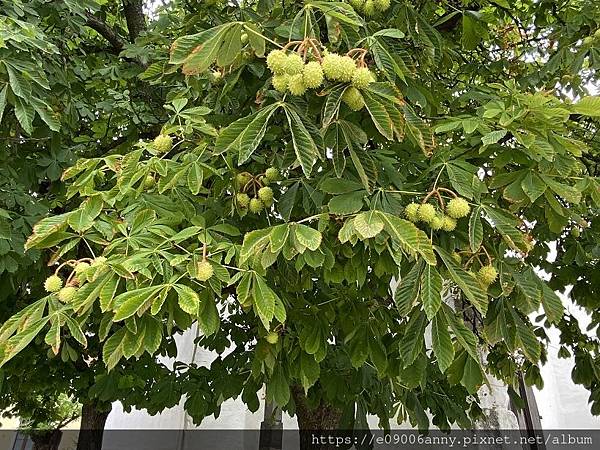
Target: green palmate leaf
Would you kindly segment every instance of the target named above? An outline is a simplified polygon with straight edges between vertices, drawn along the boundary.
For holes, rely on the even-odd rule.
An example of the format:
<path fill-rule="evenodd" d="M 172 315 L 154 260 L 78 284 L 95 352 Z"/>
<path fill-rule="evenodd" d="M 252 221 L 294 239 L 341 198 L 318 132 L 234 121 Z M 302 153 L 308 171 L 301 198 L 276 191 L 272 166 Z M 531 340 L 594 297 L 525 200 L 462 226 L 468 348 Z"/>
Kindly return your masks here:
<path fill-rule="evenodd" d="M 266 228 L 264 229 L 251 231 L 244 236 L 244 239 L 240 253 L 240 264 L 242 264 L 269 244 L 270 240 L 270 235 L 272 231 L 272 228 Z"/>
<path fill-rule="evenodd" d="M 84 231 L 92 227 L 96 218 L 102 210 L 103 204 L 102 198 L 99 196 L 95 196 L 89 198 L 83 202 L 81 206 L 68 217 L 67 221 L 73 230 L 78 231 Z"/>
<path fill-rule="evenodd" d="M 600 96 L 587 96 L 589 97 L 584 97 L 571 107 L 574 112 L 580 114 L 593 117 L 597 117 L 600 116 Z"/>
<path fill-rule="evenodd" d="M 80 343 L 83 347 L 87 347 L 87 340 L 83 332 L 79 323 L 73 319 L 65 315 L 65 320 L 70 333 L 72 337 Z"/>
<path fill-rule="evenodd" d="M 156 319 L 146 318 L 146 331 L 144 335 L 143 345 L 146 351 L 152 356 L 157 351 L 160 346 L 162 339 L 162 326 Z"/>
<path fill-rule="evenodd" d="M 251 23 L 245 23 L 244 28 L 249 31 L 247 33 L 249 40 L 249 42 L 254 51 L 257 56 L 263 56 L 265 52 L 265 40 L 260 33 L 259 28 L 255 24 Z"/>
<path fill-rule="evenodd" d="M 32 322 L 24 329 L 7 340 L 0 343 L 0 355 L 2 359 L 0 363 L 0 367 L 2 366 L 20 352 L 32 342 L 47 324 L 49 320 L 49 317 L 44 317 Z"/>
<path fill-rule="evenodd" d="M 404 104 L 401 109 L 405 119 L 406 125 L 406 133 L 410 138 L 423 152 L 427 156 L 431 155 L 435 146 L 434 136 L 429 125 L 415 113 L 415 111 L 408 104 Z"/>
<path fill-rule="evenodd" d="M 430 240 L 424 232 L 416 227 L 413 223 L 390 214 L 379 211 L 379 215 L 384 223 L 384 229 L 389 233 L 392 238 L 397 240 L 401 244 L 402 248 L 421 255 L 428 264 L 434 265 L 437 263 Z"/>
<path fill-rule="evenodd" d="M 363 96 L 367 110 L 377 129 L 383 136 L 389 140 L 394 140 L 394 125 L 393 121 L 384 105 L 372 95 L 368 93 L 364 93 Z"/>
<path fill-rule="evenodd" d="M 254 304 L 257 314 L 267 331 L 270 327 L 270 323 L 274 316 L 275 312 L 275 307 L 278 297 L 266 283 L 262 277 L 255 275 L 253 285 L 253 294 Z"/>
<path fill-rule="evenodd" d="M 157 294 L 161 290 L 166 286 L 163 285 L 156 286 L 151 286 L 130 291 L 121 294 L 114 299 L 115 309 L 115 315 L 112 320 L 116 322 L 124 320 L 141 311 L 142 312 L 149 307 Z"/>
<path fill-rule="evenodd" d="M 484 376 L 480 365 L 477 359 L 471 357 L 467 357 L 465 363 L 463 371 L 463 375 L 461 380 L 461 384 L 466 388 L 469 393 L 475 394 L 484 382 Z"/>
<path fill-rule="evenodd" d="M 5 108 L 7 104 L 7 97 L 8 85 L 5 85 L 1 91 L 0 89 L 0 122 L 1 124 L 2 120 L 5 110 Z"/>
<path fill-rule="evenodd" d="M 218 332 L 220 322 L 219 313 L 215 301 L 209 291 L 205 290 L 202 294 L 200 300 L 198 320 L 199 325 L 203 333 L 208 336 Z"/>
<path fill-rule="evenodd" d="M 488 297 L 481 287 L 476 277 L 472 274 L 466 271 L 455 262 L 451 255 L 441 248 L 437 247 L 434 247 L 436 251 L 443 261 L 452 279 L 459 287 L 472 304 L 485 316 L 487 309 L 488 301 Z"/>
<path fill-rule="evenodd" d="M 560 298 L 550 287 L 547 283 L 542 280 L 538 280 L 541 286 L 541 301 L 545 312 L 548 319 L 550 323 L 556 323 L 563 317 L 564 311 L 564 307 L 562 302 Z"/>
<path fill-rule="evenodd" d="M 33 131 L 33 123 L 35 112 L 31 104 L 25 102 L 19 98 L 15 98 L 15 108 L 14 112 L 17 119 L 25 132 L 30 135 Z"/>
<path fill-rule="evenodd" d="M 125 339 L 127 336 L 125 327 L 121 327 L 118 331 L 108 338 L 108 339 L 104 344 L 102 352 L 103 356 L 103 360 L 106 366 L 109 371 L 114 368 L 119 361 L 124 355 L 124 349 Z"/>
<path fill-rule="evenodd" d="M 224 33 L 222 43 L 217 55 L 217 64 L 222 67 L 229 66 L 241 52 L 242 43 L 241 42 L 241 38 L 242 24 L 234 24 Z"/>
<path fill-rule="evenodd" d="M 536 336 L 528 324 L 527 325 L 515 310 L 511 310 L 512 317 L 514 321 L 516 330 L 516 335 L 521 345 L 524 354 L 532 363 L 536 363 L 539 360 L 541 352 L 541 346 Z"/>
<path fill-rule="evenodd" d="M 197 34 L 185 36 L 178 39 L 172 44 L 170 55 L 170 64 L 183 64 L 183 72 L 189 75 L 197 74 L 207 69 L 217 58 L 223 45 L 223 40 L 230 29 L 240 27 L 240 23 L 226 23 Z"/>
<path fill-rule="evenodd" d="M 277 366 L 270 380 L 267 384 L 267 390 L 268 394 L 275 402 L 278 406 L 283 407 L 289 402 L 290 398 L 290 390 L 289 386 L 290 384 L 282 368 Z"/>
<path fill-rule="evenodd" d="M 187 183 L 191 193 L 197 196 L 202 186 L 203 178 L 204 174 L 202 166 L 198 162 L 193 162 L 190 167 L 187 176 Z"/>
<path fill-rule="evenodd" d="M 306 393 L 310 387 L 314 385 L 319 378 L 320 372 L 320 367 L 318 363 L 313 356 L 302 352 L 300 356 L 300 375 L 301 383 Z"/>
<path fill-rule="evenodd" d="M 477 338 L 469 328 L 465 324 L 462 318 L 458 317 L 452 309 L 444 303 L 441 308 L 445 318 L 457 341 L 464 349 L 474 361 L 479 361 L 479 357 L 477 349 Z"/>
<path fill-rule="evenodd" d="M 431 335 L 432 337 L 432 348 L 437 360 L 439 368 L 443 372 L 445 372 L 451 364 L 454 358 L 454 349 L 448 329 L 448 325 L 444 313 L 440 314 L 436 314 L 432 321 Z"/>
<path fill-rule="evenodd" d="M 346 165 L 346 157 L 344 151 L 347 145 L 339 122 L 333 122 L 327 129 L 324 140 L 326 148 L 331 149 L 332 155 L 332 160 L 335 173 L 338 178 L 341 178 L 344 172 Z"/>
<path fill-rule="evenodd" d="M 488 206 L 483 206 L 483 208 L 487 221 L 502 234 L 506 242 L 514 249 L 527 251 L 528 245 L 524 234 L 516 227 L 521 223 L 518 219 L 510 214 L 499 209 Z"/>
<path fill-rule="evenodd" d="M 328 204 L 329 210 L 332 214 L 345 215 L 355 213 L 361 210 L 363 206 L 364 196 L 365 195 L 364 191 L 356 191 L 332 197 Z"/>
<path fill-rule="evenodd" d="M 355 229 L 362 239 L 366 239 L 375 237 L 383 230 L 384 226 L 383 222 L 375 210 L 370 211 L 361 213 L 354 218 L 353 224 Z"/>
<path fill-rule="evenodd" d="M 319 9 L 326 15 L 340 22 L 357 27 L 362 25 L 363 21 L 350 5 L 343 2 L 332 2 L 310 1 L 308 5 Z"/>
<path fill-rule="evenodd" d="M 182 310 L 187 313 L 193 316 L 197 316 L 199 312 L 200 299 L 197 293 L 192 289 L 188 286 L 177 284 L 173 286 L 178 294 L 178 303 Z"/>
<path fill-rule="evenodd" d="M 386 350 L 383 344 L 379 338 L 375 336 L 375 339 L 368 340 L 369 356 L 370 359 L 380 375 L 383 376 L 386 372 L 388 365 L 387 355 Z"/>
<path fill-rule="evenodd" d="M 488 341 L 492 344 L 495 344 L 503 340 L 508 344 L 510 342 L 511 338 L 508 326 L 514 324 L 510 315 L 510 311 L 505 299 L 501 298 L 489 304 L 490 306 L 486 319 L 485 327 L 484 331 Z"/>
<path fill-rule="evenodd" d="M 371 193 L 373 187 L 377 180 L 378 176 L 378 171 L 374 160 L 362 144 L 366 144 L 367 137 L 363 130 L 354 124 L 344 120 L 338 122 L 353 164 L 366 190 Z"/>
<path fill-rule="evenodd" d="M 53 241 L 53 237 L 62 235 L 61 233 L 67 228 L 68 220 L 72 212 L 62 214 L 43 219 L 34 226 L 31 236 L 27 239 L 26 247 L 27 249 L 36 248 L 46 248 L 46 246 L 51 246 L 56 244 Z M 49 245 L 47 244 L 53 242 Z"/>
<path fill-rule="evenodd" d="M 24 308 L 4 322 L 0 330 L 0 342 L 4 342 L 10 338 L 15 332 L 28 329 L 34 323 L 38 322 L 42 317 L 47 306 L 49 297 L 45 297 Z"/>
<path fill-rule="evenodd" d="M 424 310 L 429 320 L 436 316 L 437 312 L 441 305 L 442 301 L 442 278 L 434 266 L 428 265 L 423 270 L 421 281 L 421 300 L 423 304 Z"/>
<path fill-rule="evenodd" d="M 292 138 L 293 147 L 298 160 L 306 177 L 309 177 L 313 166 L 318 156 L 318 149 L 311 135 L 306 128 L 300 117 L 296 111 L 290 107 L 286 107 L 285 109 Z"/>
<path fill-rule="evenodd" d="M 407 367 L 413 363 L 422 350 L 424 345 L 424 334 L 427 323 L 426 316 L 419 310 L 413 312 L 407 325 L 406 330 L 401 340 L 399 349 L 403 362 L 403 367 Z"/>
<path fill-rule="evenodd" d="M 373 38 L 368 39 L 369 47 L 374 59 L 376 65 L 385 75 L 387 79 L 393 82 L 397 77 L 406 82 L 405 74 L 407 71 L 403 70 L 401 66 L 398 62 L 398 60 L 381 41 Z"/>
<path fill-rule="evenodd" d="M 294 231 L 296 239 L 304 246 L 313 251 L 317 250 L 321 244 L 322 239 L 322 235 L 319 231 L 305 225 L 299 224 L 294 224 Z"/>
<path fill-rule="evenodd" d="M 226 152 L 237 152 L 241 160 L 240 164 L 248 158 L 249 158 L 264 136 L 269 119 L 280 105 L 278 104 L 271 104 L 253 114 L 244 117 L 234 122 L 220 132 L 215 143 L 215 153 L 220 154 Z"/>
<path fill-rule="evenodd" d="M 547 187 L 546 183 L 536 174 L 530 171 L 523 179 L 521 183 L 522 188 L 524 193 L 528 196 L 532 203 L 536 201 L 545 191 Z"/>
<path fill-rule="evenodd" d="M 481 246 L 483 241 L 483 228 L 480 217 L 481 215 L 481 207 L 476 207 L 472 212 L 469 221 L 469 241 L 470 247 L 472 252 L 477 252 Z"/>
<path fill-rule="evenodd" d="M 333 119 L 337 116 L 340 106 L 341 98 L 347 87 L 346 85 L 340 84 L 331 89 L 331 90 L 327 96 L 323 109 L 322 118 L 322 123 L 324 128 L 326 128 L 332 123 Z"/>

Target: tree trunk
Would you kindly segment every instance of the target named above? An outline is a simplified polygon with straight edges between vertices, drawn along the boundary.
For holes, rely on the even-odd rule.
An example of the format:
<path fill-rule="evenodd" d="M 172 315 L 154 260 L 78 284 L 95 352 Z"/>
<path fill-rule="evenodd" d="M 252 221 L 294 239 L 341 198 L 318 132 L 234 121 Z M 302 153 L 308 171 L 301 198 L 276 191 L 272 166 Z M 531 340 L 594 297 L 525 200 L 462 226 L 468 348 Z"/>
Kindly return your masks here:
<path fill-rule="evenodd" d="M 146 29 L 146 24 L 143 9 L 144 0 L 123 0 L 123 10 L 126 20 L 130 38 L 130 41 L 133 43 L 140 33 Z"/>
<path fill-rule="evenodd" d="M 62 436 L 62 431 L 58 429 L 54 430 L 42 431 L 37 431 L 31 432 L 30 437 L 33 443 L 33 450 L 57 450 L 60 444 Z"/>
<path fill-rule="evenodd" d="M 292 386 L 292 392 L 296 406 L 296 413 L 298 422 L 300 438 L 300 450 L 331 450 L 335 449 L 339 450 L 339 445 L 327 442 L 327 438 L 338 429 L 340 421 L 342 415 L 342 411 L 327 403 L 322 400 L 316 408 L 310 408 L 307 401 L 303 388 L 299 386 Z"/>
<path fill-rule="evenodd" d="M 103 434 L 106 421 L 110 411 L 110 406 L 107 410 L 99 409 L 97 403 L 87 403 L 82 405 L 81 423 L 77 446 L 77 450 L 101 450 L 102 446 Z"/>

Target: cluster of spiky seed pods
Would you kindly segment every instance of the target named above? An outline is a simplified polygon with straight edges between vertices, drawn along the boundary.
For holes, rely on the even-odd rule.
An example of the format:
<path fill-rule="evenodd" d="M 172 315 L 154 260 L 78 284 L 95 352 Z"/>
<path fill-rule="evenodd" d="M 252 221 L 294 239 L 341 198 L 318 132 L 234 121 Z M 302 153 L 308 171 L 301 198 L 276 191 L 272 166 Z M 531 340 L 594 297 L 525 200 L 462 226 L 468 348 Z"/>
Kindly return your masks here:
<path fill-rule="evenodd" d="M 56 269 L 55 273 L 47 278 L 44 283 L 44 288 L 48 293 L 55 294 L 59 300 L 65 303 L 71 302 L 75 296 L 80 286 L 87 281 L 91 280 L 98 269 L 104 267 L 107 263 L 107 258 L 100 256 L 94 259 L 84 258 L 77 260 L 70 260 L 62 264 Z M 70 272 L 65 281 L 59 274 L 63 268 L 70 268 Z"/>
<path fill-rule="evenodd" d="M 309 89 L 316 89 L 322 86 L 325 81 L 349 83 L 341 99 L 352 109 L 358 112 L 364 105 L 364 100 L 360 91 L 368 86 L 371 82 L 375 81 L 375 76 L 365 63 L 366 50 L 358 48 L 351 50 L 344 55 L 320 50 L 321 45 L 317 40 L 308 38 L 302 41 L 291 41 L 281 49 L 271 51 L 267 56 L 267 65 L 273 75 L 271 82 L 276 91 L 302 97 Z"/>
<path fill-rule="evenodd" d="M 248 172 L 241 172 L 236 175 L 235 180 L 237 193 L 235 199 L 238 208 L 244 213 L 248 211 L 254 214 L 258 214 L 273 204 L 274 196 L 272 188 L 267 185 L 280 179 L 280 174 L 277 168 L 271 167 L 266 170 L 264 174 L 254 175 Z"/>
<path fill-rule="evenodd" d="M 440 230 L 448 232 L 454 231 L 457 225 L 457 221 L 467 216 L 470 212 L 471 208 L 467 200 L 456 195 L 453 191 L 443 188 L 438 188 L 433 190 L 426 195 L 421 203 L 410 203 L 405 208 L 404 214 L 407 219 L 414 223 L 422 222 L 427 224 L 432 230 L 436 231 Z M 498 273 L 495 267 L 491 264 L 491 259 L 483 247 L 482 248 L 489 261 L 486 265 L 479 261 L 480 268 L 475 274 L 481 285 L 486 288 L 494 282 L 498 277 Z M 447 204 L 442 200 L 441 192 L 449 193 L 452 197 Z M 439 208 L 429 202 L 429 198 L 436 198 L 438 201 Z M 478 254 L 474 254 L 467 263 L 469 266 L 475 259 L 478 260 Z M 458 263 L 462 262 L 461 254 L 455 252 L 455 258 Z"/>

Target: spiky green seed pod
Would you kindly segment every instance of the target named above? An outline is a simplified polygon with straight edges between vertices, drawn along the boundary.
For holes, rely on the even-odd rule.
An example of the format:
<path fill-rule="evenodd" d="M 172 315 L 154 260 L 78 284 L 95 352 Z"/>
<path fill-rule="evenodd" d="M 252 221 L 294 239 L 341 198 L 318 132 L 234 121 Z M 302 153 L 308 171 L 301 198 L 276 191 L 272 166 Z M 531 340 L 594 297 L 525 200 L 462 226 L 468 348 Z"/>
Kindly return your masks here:
<path fill-rule="evenodd" d="M 351 81 L 357 69 L 356 63 L 351 57 L 347 56 L 342 56 L 339 61 L 339 81 L 346 82 Z"/>
<path fill-rule="evenodd" d="M 339 79 L 339 68 L 341 56 L 335 53 L 327 53 L 323 58 L 321 64 L 325 77 L 330 80 L 334 80 L 334 81 Z"/>
<path fill-rule="evenodd" d="M 306 86 L 303 80 L 302 74 L 298 74 L 290 77 L 288 85 L 288 89 L 291 94 L 295 96 L 302 96 L 306 91 Z"/>
<path fill-rule="evenodd" d="M 270 187 L 266 186 L 264 186 L 258 190 L 258 197 L 265 205 L 266 206 L 270 206 L 273 202 L 273 191 Z"/>
<path fill-rule="evenodd" d="M 413 203 L 408 204 L 405 209 L 404 212 L 405 217 L 411 222 L 415 223 L 419 220 L 418 215 L 419 206 L 418 204 L 413 202 Z"/>
<path fill-rule="evenodd" d="M 442 228 L 443 230 L 448 232 L 453 231 L 456 227 L 457 223 L 455 219 L 446 215 L 444 215 L 442 219 Z"/>
<path fill-rule="evenodd" d="M 264 204 L 260 199 L 256 198 L 252 198 L 250 201 L 249 205 L 249 209 L 251 213 L 257 214 L 263 211 L 264 207 Z"/>
<path fill-rule="evenodd" d="M 77 292 L 77 288 L 76 288 L 72 286 L 68 286 L 61 289 L 58 292 L 57 296 L 60 301 L 64 303 L 69 303 L 74 297 Z"/>
<path fill-rule="evenodd" d="M 206 260 L 201 260 L 203 261 L 198 262 L 196 268 L 196 278 L 200 281 L 204 282 L 210 279 L 214 274 L 214 268 L 210 262 Z"/>
<path fill-rule="evenodd" d="M 268 167 L 270 168 L 266 169 L 265 174 L 266 179 L 270 182 L 278 181 L 280 178 L 280 174 L 278 169 L 274 167 Z"/>
<path fill-rule="evenodd" d="M 433 205 L 426 203 L 420 205 L 417 212 L 417 216 L 418 220 L 428 223 L 430 223 L 436 215 L 436 211 Z"/>
<path fill-rule="evenodd" d="M 311 61 L 305 65 L 302 72 L 304 84 L 307 88 L 315 88 L 319 87 L 323 83 L 324 77 L 323 69 L 319 63 L 315 61 Z"/>
<path fill-rule="evenodd" d="M 301 56 L 296 53 L 291 53 L 293 54 L 288 55 L 285 65 L 285 72 L 290 75 L 296 75 L 301 74 L 304 67 L 304 62 Z"/>
<path fill-rule="evenodd" d="M 74 270 L 77 275 L 79 275 L 83 274 L 90 268 L 90 264 L 89 264 L 86 262 L 80 262 L 76 264 Z"/>
<path fill-rule="evenodd" d="M 284 93 L 287 91 L 289 81 L 290 77 L 287 73 L 282 75 L 274 75 L 271 80 L 271 83 L 274 89 L 279 92 Z"/>
<path fill-rule="evenodd" d="M 250 174 L 246 173 L 238 173 L 236 176 L 235 180 L 237 185 L 240 189 L 242 189 L 251 181 L 252 177 Z"/>
<path fill-rule="evenodd" d="M 163 154 L 168 152 L 172 149 L 173 145 L 173 138 L 167 134 L 161 134 L 156 136 L 153 142 L 153 147 L 155 151 L 159 154 Z"/>
<path fill-rule="evenodd" d="M 369 84 L 375 80 L 373 73 L 369 69 L 365 67 L 361 67 L 356 70 L 352 78 L 352 85 L 358 89 L 362 89 L 366 88 Z"/>
<path fill-rule="evenodd" d="M 242 44 L 244 45 L 248 42 L 249 38 L 247 32 L 246 34 L 245 32 L 241 34 L 240 39 Z"/>
<path fill-rule="evenodd" d="M 152 189 L 155 185 L 156 180 L 155 179 L 152 175 L 147 175 L 144 180 L 143 187 L 147 190 Z"/>
<path fill-rule="evenodd" d="M 268 333 L 265 338 L 268 343 L 273 345 L 277 343 L 279 339 L 279 335 L 277 332 L 273 331 L 272 331 Z"/>
<path fill-rule="evenodd" d="M 46 279 L 44 283 L 44 287 L 46 291 L 52 293 L 57 292 L 62 288 L 63 284 L 63 282 L 61 278 L 57 275 L 51 275 Z"/>
<path fill-rule="evenodd" d="M 365 0 L 349 0 L 350 5 L 357 11 L 361 11 L 363 8 Z"/>
<path fill-rule="evenodd" d="M 580 228 L 572 228 L 570 231 L 571 237 L 572 235 L 575 239 L 576 238 L 580 237 L 581 233 L 579 229 Z"/>
<path fill-rule="evenodd" d="M 383 12 L 390 8 L 391 3 L 391 0 L 373 0 L 375 9 L 380 12 Z"/>
<path fill-rule="evenodd" d="M 453 218 L 458 219 L 464 217 L 468 215 L 470 211 L 470 207 L 467 201 L 462 198 L 458 197 L 450 200 L 446 208 L 446 214 Z"/>
<path fill-rule="evenodd" d="M 92 268 L 99 268 L 105 266 L 107 262 L 107 258 L 103 256 L 97 256 L 92 262 L 90 266 Z"/>
<path fill-rule="evenodd" d="M 349 86 L 344 92 L 342 96 L 342 101 L 348 105 L 348 107 L 354 111 L 360 111 L 364 106 L 364 99 L 362 95 L 359 90 L 352 86 Z"/>
<path fill-rule="evenodd" d="M 267 56 L 267 66 L 273 74 L 281 75 L 286 72 L 286 65 L 288 58 L 286 53 L 282 50 L 272 50 Z"/>
<path fill-rule="evenodd" d="M 436 215 L 431 221 L 429 224 L 431 229 L 434 230 L 438 230 L 442 229 L 444 222 L 442 217 L 438 215 Z"/>
<path fill-rule="evenodd" d="M 375 14 L 376 12 L 375 1 L 373 0 L 366 0 L 363 6 L 363 11 L 366 16 L 371 16 Z"/>
<path fill-rule="evenodd" d="M 497 271 L 494 266 L 490 265 L 486 265 L 481 267 L 478 272 L 477 275 L 478 278 L 483 285 L 488 286 L 492 284 L 496 279 L 498 275 Z"/>
<path fill-rule="evenodd" d="M 245 193 L 240 193 L 236 194 L 236 201 L 239 207 L 243 209 L 244 209 L 248 208 L 250 201 L 250 197 Z"/>

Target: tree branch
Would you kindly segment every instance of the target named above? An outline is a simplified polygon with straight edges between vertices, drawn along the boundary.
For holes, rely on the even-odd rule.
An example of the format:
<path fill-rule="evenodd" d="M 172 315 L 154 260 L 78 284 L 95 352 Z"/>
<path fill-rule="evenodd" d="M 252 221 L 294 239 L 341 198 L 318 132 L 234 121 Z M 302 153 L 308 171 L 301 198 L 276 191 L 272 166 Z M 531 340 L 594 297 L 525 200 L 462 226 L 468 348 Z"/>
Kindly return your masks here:
<path fill-rule="evenodd" d="M 123 0 L 123 12 L 126 19 L 129 35 L 129 39 L 132 44 L 142 31 L 146 30 L 146 25 L 145 16 L 143 10 L 143 0 Z"/>
<path fill-rule="evenodd" d="M 86 24 L 107 40 L 117 54 L 123 49 L 124 42 L 120 35 L 112 28 L 105 22 L 89 12 L 85 13 L 87 21 Z"/>

